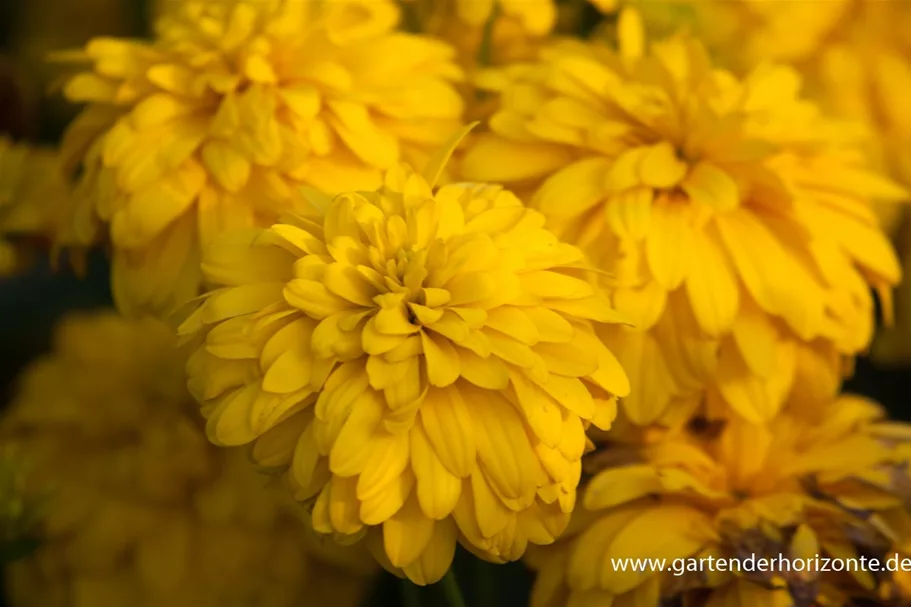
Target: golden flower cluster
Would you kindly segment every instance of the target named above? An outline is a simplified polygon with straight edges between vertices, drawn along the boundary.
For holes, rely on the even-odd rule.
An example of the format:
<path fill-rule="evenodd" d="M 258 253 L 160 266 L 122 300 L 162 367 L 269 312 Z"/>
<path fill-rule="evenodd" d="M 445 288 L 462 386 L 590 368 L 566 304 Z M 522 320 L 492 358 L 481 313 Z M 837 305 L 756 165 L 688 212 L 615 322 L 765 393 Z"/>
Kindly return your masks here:
<path fill-rule="evenodd" d="M 878 319 L 893 320 L 892 292 L 903 274 L 878 205 L 907 201 L 911 47 L 902 36 L 911 17 L 907 2 L 706 0 L 193 0 L 163 1 L 151 42 L 100 37 L 56 60 L 83 65 L 63 86 L 69 100 L 87 104 L 62 141 L 63 166 L 74 183 L 28 177 L 30 151 L 0 142 L 0 232 L 50 230 L 64 246 L 102 244 L 111 250 L 113 296 L 121 313 L 175 318 L 182 353 L 176 353 L 172 326 L 108 316 L 66 324 L 54 355 L 33 367 L 5 427 L 41 464 L 37 482 L 59 489 L 46 522 L 47 542 L 14 570 L 16 605 L 289 605 L 317 596 L 327 565 L 353 565 L 334 548 L 342 543 L 416 585 L 434 584 L 447 576 L 457 545 L 497 565 L 523 558 L 537 571 L 532 607 L 604 607 L 906 604 L 911 598 L 911 577 L 900 572 L 763 572 L 626 570 L 622 559 L 911 557 L 911 431 L 866 400 L 841 394 L 842 382 L 872 343 Z M 202 417 L 187 412 L 184 379 Z M 291 507 L 303 510 L 308 527 L 295 527 Z"/>
<path fill-rule="evenodd" d="M 818 425 L 785 413 L 764 427 L 735 419 L 721 429 L 695 423 L 650 445 L 608 445 L 590 456 L 588 468 L 593 473 L 584 498 L 585 511 L 554 549 L 538 552 L 530 561 L 540 572 L 531 604 L 540 607 L 572 605 L 657 605 L 659 595 L 676 595 L 686 604 L 711 589 L 706 605 L 789 605 L 810 599 L 814 605 L 842 605 L 859 598 L 888 602 L 900 598 L 895 587 L 877 583 L 876 573 L 858 568 L 860 556 L 886 563 L 897 547 L 906 551 L 911 545 L 908 510 L 898 493 L 908 480 L 909 429 L 884 423 L 880 407 L 859 398 L 843 397 L 831 404 L 826 420 Z M 770 563 L 784 557 L 792 567 L 767 565 L 764 571 L 721 567 L 712 572 L 705 563 L 710 559 L 765 559 Z M 666 558 L 667 569 L 638 571 L 613 565 L 622 559 Z M 830 572 L 844 567 L 826 567 L 820 557 L 853 564 L 853 575 L 835 575 Z M 900 438 L 900 448 L 889 444 Z"/>
<path fill-rule="evenodd" d="M 20 390 L 1 426 L 3 438 L 27 464 L 27 488 L 44 494 L 46 503 L 38 550 L 33 555 L 12 565 L 8 576 L 11 605 L 51 607 L 109 606 L 296 606 L 306 596 L 327 596 L 337 605 L 357 605 L 362 588 L 358 576 L 315 559 L 307 546 L 307 533 L 297 517 L 266 489 L 239 451 L 219 450 L 208 444 L 184 386 L 181 357 L 176 353 L 172 331 L 156 321 L 128 321 L 108 312 L 68 318 L 58 330 L 54 352 L 34 363 L 23 375 Z M 364 566 L 351 554 L 351 567 Z"/>
<path fill-rule="evenodd" d="M 82 164 L 79 211 L 73 221 L 74 237 L 91 244 L 106 233 L 113 249 L 112 287 L 118 307 L 129 314 L 167 313 L 197 294 L 200 287 L 199 253 L 220 231 L 268 224 L 286 211 L 299 210 L 306 204 L 301 194 L 302 184 L 334 193 L 351 188 L 377 187 L 384 171 L 403 159 L 420 163 L 458 127 L 463 103 L 451 83 L 461 77 L 449 47 L 435 40 L 394 31 L 400 13 L 393 0 L 359 0 L 300 2 L 289 0 L 193 0 L 164 11 L 153 44 L 101 37 L 90 42 L 83 52 L 63 54 L 61 60 L 91 63 L 91 70 L 78 73 L 67 82 L 64 93 L 71 100 L 88 104 L 63 137 L 63 154 L 68 165 Z"/>
<path fill-rule="evenodd" d="M 596 337 L 591 322 L 616 322 L 612 308 L 586 279 L 582 251 L 561 243 L 543 227 L 544 216 L 523 206 L 513 194 L 495 186 L 454 184 L 434 190 L 435 172 L 425 178 L 405 167 L 388 172 L 384 186 L 375 192 L 341 194 L 330 201 L 323 217 L 292 216 L 266 230 L 228 235 L 203 262 L 207 280 L 218 286 L 180 329 L 198 345 L 188 364 L 191 390 L 203 405 L 211 440 L 227 446 L 255 442 L 254 457 L 264 466 L 285 469 L 296 499 L 311 502 L 314 529 L 346 536 L 372 536 L 382 559 L 421 585 L 438 581 L 449 568 L 457 539 L 484 558 L 500 563 L 520 558 L 527 544 L 549 544 L 561 533 L 574 506 L 588 423 L 607 430 L 616 412 L 615 397 L 628 393 L 627 378 L 611 353 Z"/>
<path fill-rule="evenodd" d="M 872 211 L 870 202 L 877 197 L 901 198 L 904 191 L 866 169 L 849 127 L 826 118 L 798 95 L 799 77 L 786 67 L 762 67 L 741 81 L 713 67 L 696 41 L 675 38 L 655 45 L 647 55 L 618 52 L 598 45 L 569 42 L 548 49 L 538 62 L 517 67 L 499 81 L 502 104 L 490 121 L 490 131 L 467 154 L 461 167 L 468 178 L 516 183 L 564 239 L 579 244 L 608 275 L 605 281 L 617 310 L 633 319 L 634 327 L 609 330 L 635 386 L 624 412 L 637 424 L 649 424 L 694 398 L 710 408 L 729 406 L 755 423 L 774 417 L 792 392 L 810 410 L 831 397 L 838 384 L 842 356 L 856 354 L 870 343 L 873 325 L 872 285 L 888 307 L 889 290 L 900 278 L 899 264 Z"/>

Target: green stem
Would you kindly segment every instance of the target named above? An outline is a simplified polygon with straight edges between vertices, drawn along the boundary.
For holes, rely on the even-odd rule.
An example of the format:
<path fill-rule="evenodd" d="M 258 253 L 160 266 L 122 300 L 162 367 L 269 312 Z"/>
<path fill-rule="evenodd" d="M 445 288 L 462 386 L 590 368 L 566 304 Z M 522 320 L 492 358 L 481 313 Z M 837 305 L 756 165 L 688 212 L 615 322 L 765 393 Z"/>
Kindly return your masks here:
<path fill-rule="evenodd" d="M 499 7 L 495 5 L 483 27 L 482 38 L 478 54 L 479 62 L 481 66 L 487 66 L 491 65 L 493 57 L 493 39 L 495 22 L 499 15 Z"/>
<path fill-rule="evenodd" d="M 450 607 L 467 607 L 456 578 L 452 566 L 442 579 L 441 582 L 444 594 Z"/>
<path fill-rule="evenodd" d="M 421 607 L 421 602 L 418 587 L 407 578 L 402 580 L 402 595 L 404 607 Z"/>

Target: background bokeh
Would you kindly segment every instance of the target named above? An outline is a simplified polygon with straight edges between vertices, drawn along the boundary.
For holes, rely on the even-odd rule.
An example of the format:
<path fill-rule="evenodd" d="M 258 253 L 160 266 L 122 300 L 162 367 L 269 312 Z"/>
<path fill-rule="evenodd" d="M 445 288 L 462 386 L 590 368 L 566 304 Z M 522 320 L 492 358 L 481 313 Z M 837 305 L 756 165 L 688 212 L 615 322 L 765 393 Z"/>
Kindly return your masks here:
<path fill-rule="evenodd" d="M 44 60 L 48 51 L 77 47 L 96 35 L 148 36 L 155 0 L 3 0 L 0 4 L 0 132 L 22 140 L 54 145 L 76 109 L 66 104 L 54 89 L 60 69 Z M 37 260 L 27 273 L 0 282 L 0 407 L 8 401 L 17 374 L 28 361 L 47 349 L 55 321 L 66 311 L 111 306 L 107 261 L 103 252 L 92 253 L 85 277 L 78 277 L 66 270 L 55 271 L 46 260 Z M 521 564 L 493 567 L 459 554 L 456 561 L 457 577 L 473 580 L 464 590 L 468 604 L 480 607 L 527 604 L 529 575 Z M 845 389 L 869 396 L 883 403 L 895 418 L 911 421 L 911 404 L 905 396 L 911 389 L 911 367 L 875 364 L 866 358 L 859 360 L 855 374 Z M 395 578 L 385 574 L 378 578 L 368 605 L 414 605 L 416 597 L 424 605 L 444 602 L 438 588 L 411 589 L 420 596 L 409 595 Z M 593 23 L 596 12 L 590 14 Z"/>

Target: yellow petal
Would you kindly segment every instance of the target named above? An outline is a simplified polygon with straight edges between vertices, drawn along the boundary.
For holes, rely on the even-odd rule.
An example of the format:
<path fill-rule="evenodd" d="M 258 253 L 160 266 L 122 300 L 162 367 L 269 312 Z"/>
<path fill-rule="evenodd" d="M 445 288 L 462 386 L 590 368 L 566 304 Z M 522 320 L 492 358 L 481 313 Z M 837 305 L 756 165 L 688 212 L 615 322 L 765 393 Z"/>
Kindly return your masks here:
<path fill-rule="evenodd" d="M 697 235 L 693 242 L 693 247 L 690 253 L 692 267 L 700 269 L 689 273 L 686 282 L 687 293 L 696 318 L 701 328 L 711 336 L 722 335 L 728 331 L 738 310 L 739 302 L 739 285 L 722 250 L 710 229 L 706 229 L 701 235 Z"/>
<path fill-rule="evenodd" d="M 421 340 L 427 367 L 428 380 L 432 386 L 441 387 L 449 386 L 460 376 L 460 358 L 458 353 L 450 342 L 443 338 L 437 337 L 426 331 L 421 331 Z"/>
<path fill-rule="evenodd" d="M 480 182 L 512 182 L 540 177 L 566 166 L 572 159 L 572 152 L 562 146 L 538 143 L 515 143 L 490 135 L 480 135 L 461 160 L 461 171 L 465 178 Z"/>
<path fill-rule="evenodd" d="M 435 521 L 423 515 L 414 499 L 410 499 L 394 516 L 383 523 L 383 541 L 385 552 L 393 566 L 401 568 L 407 567 L 417 560 L 428 545 L 433 535 Z"/>
<path fill-rule="evenodd" d="M 659 284 L 668 291 L 678 288 L 686 277 L 690 268 L 690 256 L 680 252 L 692 250 L 695 234 L 684 205 L 675 204 L 671 201 L 653 205 L 651 212 L 650 230 L 646 244 L 646 258 L 652 275 Z"/>
<path fill-rule="evenodd" d="M 407 434 L 394 435 L 390 434 L 380 434 L 372 439 L 369 449 L 371 454 L 364 468 L 359 474 L 357 486 L 357 496 L 359 500 L 366 501 L 376 496 L 405 471 L 410 457 L 409 438 Z M 340 433 L 339 440 L 343 437 Z"/>
<path fill-rule="evenodd" d="M 537 190 L 531 201 L 531 205 L 550 217 L 573 217 L 583 213 L 606 198 L 603 185 L 604 177 L 610 167 L 610 160 L 599 157 L 574 162 L 550 176 Z"/>
<path fill-rule="evenodd" d="M 367 465 L 372 455 L 371 443 L 382 419 L 383 407 L 375 392 L 368 390 L 361 395 L 354 403 L 350 415 L 345 422 L 332 448 L 329 459 L 330 468 L 335 475 L 345 477 L 350 477 L 362 472 Z"/>
<path fill-rule="evenodd" d="M 427 548 L 422 552 L 420 558 L 408 566 L 404 568 L 404 572 L 413 583 L 420 585 L 432 584 L 439 581 L 448 571 L 454 556 L 458 532 L 455 524 L 448 520 L 434 522 L 433 535 L 427 544 Z"/>
<path fill-rule="evenodd" d="M 227 143 L 219 141 L 210 141 L 204 145 L 201 151 L 201 157 L 205 166 L 219 184 L 229 192 L 237 192 L 246 185 L 251 173 L 251 163 Z"/>
<path fill-rule="evenodd" d="M 312 280 L 294 279 L 287 284 L 283 291 L 284 299 L 291 305 L 302 310 L 305 314 L 317 320 L 321 320 L 331 315 L 355 307 L 350 302 L 338 297 L 329 291 L 324 284 Z"/>
<path fill-rule="evenodd" d="M 539 468 L 539 463 L 530 444 L 524 425 L 514 408 L 503 398 L 495 393 L 484 399 L 484 393 L 473 388 L 465 397 L 470 400 L 471 417 L 474 424 L 474 434 L 476 441 L 478 458 L 484 467 L 487 478 L 500 494 L 508 498 L 519 499 L 536 489 L 536 472 Z"/>
<path fill-rule="evenodd" d="M 677 185 L 685 176 L 688 168 L 686 163 L 677 158 L 676 152 L 671 144 L 667 142 L 662 142 L 647 149 L 640 160 L 638 169 L 641 180 L 645 185 L 660 189 L 670 188 Z"/>
<path fill-rule="evenodd" d="M 650 228 L 653 191 L 649 187 L 639 186 L 614 195 L 610 198 L 605 206 L 605 212 L 607 221 L 614 233 L 622 238 L 627 238 L 638 241 L 645 237 Z"/>
<path fill-rule="evenodd" d="M 460 478 L 467 477 L 475 466 L 476 450 L 472 418 L 467 407 L 462 398 L 456 390 L 450 389 L 430 389 L 422 402 L 420 410 L 420 419 L 429 442 L 442 463 L 451 473 Z"/>
<path fill-rule="evenodd" d="M 602 510 L 626 503 L 651 494 L 657 495 L 661 492 L 660 474 L 658 470 L 649 464 L 637 464 L 605 470 L 599 473 L 591 480 L 585 490 L 584 507 L 590 510 Z"/>
<path fill-rule="evenodd" d="M 740 202 L 740 194 L 736 182 L 722 169 L 711 163 L 703 161 L 695 166 L 683 182 L 682 188 L 694 202 L 707 206 L 718 212 L 728 211 L 737 207 Z"/>
<path fill-rule="evenodd" d="M 435 520 L 442 520 L 450 514 L 455 506 L 461 493 L 461 480 L 446 469 L 432 448 L 423 429 L 422 425 L 416 424 L 410 432 L 411 448 L 411 465 L 416 477 L 418 503 L 425 516 Z"/>
<path fill-rule="evenodd" d="M 495 357 L 482 358 L 473 352 L 462 348 L 458 348 L 459 364 L 459 370 L 461 377 L 479 387 L 492 390 L 501 390 L 506 388 L 509 382 L 509 377 L 507 369 L 503 362 Z"/>

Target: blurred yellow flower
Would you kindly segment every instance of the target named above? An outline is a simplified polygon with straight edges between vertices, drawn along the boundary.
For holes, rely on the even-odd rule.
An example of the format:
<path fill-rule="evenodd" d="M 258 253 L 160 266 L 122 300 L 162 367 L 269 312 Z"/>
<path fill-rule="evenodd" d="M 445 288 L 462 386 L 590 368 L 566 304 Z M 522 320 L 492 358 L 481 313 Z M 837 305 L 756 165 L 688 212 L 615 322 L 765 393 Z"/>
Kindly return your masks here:
<path fill-rule="evenodd" d="M 29 463 L 13 446 L 4 445 L 0 454 L 0 565 L 28 556 L 37 546 L 37 529 L 44 515 L 45 497 L 40 490 L 28 490 Z"/>
<path fill-rule="evenodd" d="M 531 605 L 537 607 L 600 605 L 659 605 L 660 599 L 709 607 L 776 605 L 815 605 L 886 604 L 890 573 L 859 570 L 858 559 L 850 573 L 812 571 L 803 560 L 804 571 L 749 570 L 745 559 L 879 558 L 883 564 L 899 548 L 905 550 L 911 538 L 908 509 L 901 499 L 908 482 L 907 453 L 892 447 L 897 433 L 905 442 L 911 435 L 908 426 L 881 424 L 882 411 L 875 404 L 855 397 L 842 397 L 830 405 L 827 419 L 819 425 L 785 412 L 765 428 L 734 418 L 723 428 L 693 427 L 647 445 L 608 448 L 587 456 L 594 475 L 584 489 L 584 499 L 564 537 L 555 546 L 529 554 L 529 560 L 538 572 Z M 663 574 L 659 564 L 637 571 L 619 566 L 620 559 L 666 559 Z M 741 559 L 739 572 L 736 565 L 695 570 L 700 559 Z"/>
<path fill-rule="evenodd" d="M 603 271 L 617 310 L 631 319 L 636 328 L 613 326 L 604 332 L 631 377 L 633 391 L 621 410 L 636 424 L 646 424 L 681 410 L 675 403 L 706 404 L 713 413 L 728 406 L 752 422 L 773 418 L 789 394 L 809 413 L 832 398 L 842 377 L 841 357 L 855 354 L 868 346 L 874 322 L 870 285 L 878 289 L 888 314 L 891 288 L 900 279 L 900 265 L 871 208 L 871 198 L 904 198 L 905 191 L 866 168 L 852 127 L 823 118 L 814 106 L 799 97 L 799 77 L 787 67 L 761 66 L 742 80 L 714 68 L 699 44 L 685 37 L 669 38 L 642 55 L 642 36 L 633 19 L 618 53 L 596 44 L 568 41 L 549 48 L 536 63 L 515 65 L 487 76 L 488 83 L 500 87 L 500 109 L 490 120 L 490 133 L 478 138 L 461 162 L 467 179 L 507 182 L 522 191 L 534 191 L 530 204 L 544 213 L 558 236 L 581 247 Z"/>
<path fill-rule="evenodd" d="M 737 65 L 752 67 L 770 60 L 790 62 L 805 75 L 810 93 L 829 111 L 848 118 L 862 120 L 877 135 L 870 151 L 891 174 L 907 184 L 911 184 L 911 115 L 904 100 L 911 94 L 911 4 L 905 0 L 828 0 L 824 2 L 749 0 L 690 0 L 700 33 L 724 60 Z M 895 205 L 883 205 L 877 209 L 890 232 L 897 226 L 902 208 Z"/>
<path fill-rule="evenodd" d="M 23 248 L 15 246 L 3 238 L 13 236 L 43 239 L 48 244 L 55 239 L 73 204 L 71 192 L 62 175 L 56 151 L 14 142 L 0 134 L 0 275 L 7 274 L 22 266 L 23 261 L 19 254 Z"/>
<path fill-rule="evenodd" d="M 83 211 L 72 227 L 81 241 L 94 241 L 102 224 L 107 227 L 113 251 L 112 289 L 119 308 L 126 313 L 166 313 L 197 294 L 200 285 L 199 250 L 224 230 L 270 224 L 282 213 L 305 205 L 297 186 L 304 184 L 330 192 L 379 186 L 382 172 L 401 160 L 424 163 L 428 150 L 439 145 L 459 124 L 463 104 L 452 83 L 461 77 L 449 47 L 434 39 L 395 32 L 400 13 L 392 0 L 350 0 L 303 2 L 288 0 L 189 0 L 163 14 L 153 44 L 109 38 L 91 40 L 83 53 L 61 55 L 62 60 L 91 61 L 94 67 L 69 79 L 64 92 L 70 100 L 90 104 L 69 128 L 62 145 L 69 164 L 83 161 L 80 195 Z"/>
<path fill-rule="evenodd" d="M 310 503 L 315 530 L 356 539 L 365 534 L 381 562 L 421 585 L 440 580 L 451 563 L 457 539 L 481 557 L 497 563 L 519 559 L 528 543 L 547 544 L 562 532 L 574 505 L 588 423 L 607 429 L 616 412 L 616 396 L 628 393 L 627 378 L 615 359 L 593 333 L 590 321 L 615 322 L 615 312 L 587 281 L 581 251 L 561 243 L 543 227 L 545 217 L 526 208 L 507 190 L 484 184 L 454 184 L 431 190 L 444 163 L 433 161 L 424 178 L 404 166 L 388 172 L 383 188 L 371 193 L 346 193 L 326 202 L 324 218 L 290 217 L 266 230 L 227 238 L 204 264 L 208 280 L 219 286 L 180 329 L 188 338 L 205 337 L 189 361 L 190 388 L 203 405 L 210 439 L 225 446 L 255 442 L 254 457 L 264 466 L 285 469 L 296 499 Z"/>
<path fill-rule="evenodd" d="M 291 511 L 272 496 L 239 450 L 219 450 L 208 444 L 183 380 L 183 357 L 177 356 L 171 331 L 155 321 L 132 322 L 108 313 L 69 317 L 57 331 L 55 352 L 31 365 L 22 378 L 21 388 L 2 424 L 4 443 L 14 445 L 30 463 L 29 483 L 49 493 L 41 546 L 33 556 L 14 564 L 8 574 L 11 607 L 110 607 L 299 606 L 307 596 L 324 596 L 326 604 L 356 606 L 362 585 L 358 576 L 341 577 L 340 572 L 309 557 L 305 527 Z"/>
<path fill-rule="evenodd" d="M 557 6 L 554 0 L 407 0 L 405 4 L 414 10 L 421 30 L 448 41 L 459 50 L 463 65 L 470 70 L 481 64 L 497 64 L 530 58 L 539 44 L 551 33 L 557 22 Z"/>

